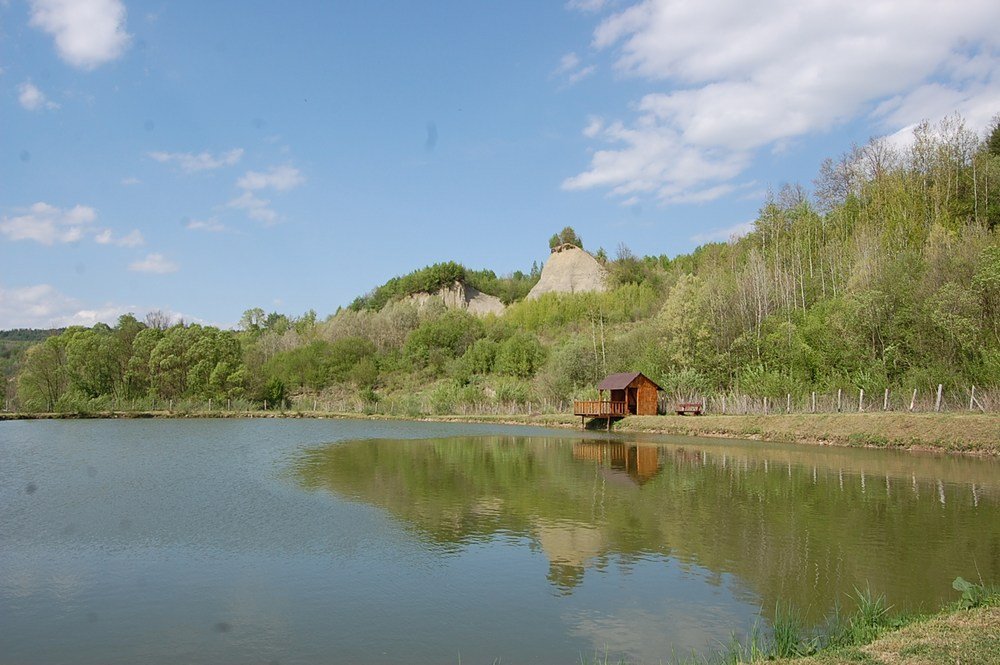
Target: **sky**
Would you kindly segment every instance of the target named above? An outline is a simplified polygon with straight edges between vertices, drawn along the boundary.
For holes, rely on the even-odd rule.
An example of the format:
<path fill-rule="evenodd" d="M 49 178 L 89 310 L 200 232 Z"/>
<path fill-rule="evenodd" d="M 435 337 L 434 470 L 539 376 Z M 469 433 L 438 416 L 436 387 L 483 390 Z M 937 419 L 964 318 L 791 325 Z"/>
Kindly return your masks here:
<path fill-rule="evenodd" d="M 312 308 L 323 318 L 395 275 L 448 259 L 502 274 L 544 262 L 551 234 L 572 225 L 590 250 L 628 245 L 636 254 L 674 255 L 748 231 L 769 190 L 794 181 L 809 186 L 822 162 L 878 135 L 904 142 L 916 123 L 959 112 L 970 128 L 982 133 L 1000 110 L 1000 3 L 995 0 L 639 0 L 359 2 L 0 0 L 0 329 L 113 323 L 122 313 L 160 310 L 187 321 L 233 327 L 248 307 L 299 315 Z"/>

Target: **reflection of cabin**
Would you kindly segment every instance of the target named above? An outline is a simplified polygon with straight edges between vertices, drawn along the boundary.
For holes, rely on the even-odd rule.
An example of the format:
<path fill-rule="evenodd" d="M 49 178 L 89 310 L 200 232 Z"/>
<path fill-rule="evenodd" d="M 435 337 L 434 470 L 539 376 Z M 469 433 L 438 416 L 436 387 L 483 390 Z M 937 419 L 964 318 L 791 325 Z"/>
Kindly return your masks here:
<path fill-rule="evenodd" d="M 656 415 L 658 411 L 658 392 L 663 389 L 640 372 L 609 374 L 598 386 L 599 400 L 574 401 L 574 414 L 582 417 L 606 418 L 610 421 L 613 417 L 623 417 L 627 415 Z M 608 392 L 607 399 L 604 392 Z"/>
<path fill-rule="evenodd" d="M 595 461 L 604 466 L 616 471 L 624 471 L 633 482 L 641 485 L 657 475 L 661 468 L 658 449 L 653 446 L 640 446 L 614 442 L 610 443 L 582 441 L 573 445 L 573 459 Z"/>

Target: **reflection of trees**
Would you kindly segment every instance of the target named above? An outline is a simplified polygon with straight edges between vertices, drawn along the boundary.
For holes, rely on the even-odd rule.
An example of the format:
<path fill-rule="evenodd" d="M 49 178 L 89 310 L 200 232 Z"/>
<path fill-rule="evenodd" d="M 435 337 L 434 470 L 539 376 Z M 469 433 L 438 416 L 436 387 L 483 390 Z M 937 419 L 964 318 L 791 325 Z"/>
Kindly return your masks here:
<path fill-rule="evenodd" d="M 830 457 L 825 450 L 797 454 L 794 463 L 783 454 L 738 445 L 697 447 L 580 443 L 571 446 L 550 438 L 487 437 L 422 441 L 363 441 L 312 449 L 296 466 L 301 484 L 380 506 L 448 549 L 502 534 L 531 538 L 551 560 L 549 579 L 563 590 L 578 585 L 586 567 L 605 565 L 609 557 L 670 556 L 717 573 L 732 572 L 771 609 L 779 598 L 791 600 L 817 617 L 854 587 L 868 582 L 898 605 L 936 604 L 949 595 L 950 579 L 978 568 L 985 580 L 1000 580 L 1000 516 L 996 483 L 983 482 L 982 469 L 971 461 L 967 475 L 979 480 L 963 486 L 933 478 L 935 461 L 948 479 L 963 474 L 947 459 L 918 459 L 919 475 L 897 457 Z"/>

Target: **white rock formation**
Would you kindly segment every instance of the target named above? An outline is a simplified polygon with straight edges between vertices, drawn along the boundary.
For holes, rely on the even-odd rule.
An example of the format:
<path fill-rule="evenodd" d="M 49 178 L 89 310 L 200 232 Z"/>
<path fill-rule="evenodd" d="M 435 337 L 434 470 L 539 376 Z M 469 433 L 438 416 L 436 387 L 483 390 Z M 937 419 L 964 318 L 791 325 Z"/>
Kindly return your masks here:
<path fill-rule="evenodd" d="M 554 250 L 544 265 L 539 281 L 528 294 L 527 299 L 536 299 L 546 293 L 564 293 L 603 292 L 607 290 L 607 270 L 589 253 L 573 245 L 562 245 Z"/>
<path fill-rule="evenodd" d="M 506 307 L 499 298 L 481 292 L 469 285 L 457 281 L 451 285 L 443 288 L 434 293 L 419 293 L 413 294 L 404 299 L 405 302 L 411 302 L 421 308 L 427 307 L 431 302 L 436 301 L 442 302 L 447 309 L 463 309 L 477 316 L 486 316 L 490 314 L 502 315 Z"/>

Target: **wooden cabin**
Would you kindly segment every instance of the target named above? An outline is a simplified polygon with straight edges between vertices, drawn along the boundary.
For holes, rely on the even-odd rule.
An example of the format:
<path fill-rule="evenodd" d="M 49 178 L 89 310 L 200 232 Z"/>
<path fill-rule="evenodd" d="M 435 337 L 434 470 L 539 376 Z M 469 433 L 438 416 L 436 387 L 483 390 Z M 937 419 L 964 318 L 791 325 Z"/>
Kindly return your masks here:
<path fill-rule="evenodd" d="M 598 386 L 599 400 L 574 401 L 574 415 L 585 417 L 607 418 L 610 422 L 611 418 L 629 415 L 658 415 L 658 393 L 663 389 L 640 372 L 620 373 L 608 375 Z"/>

